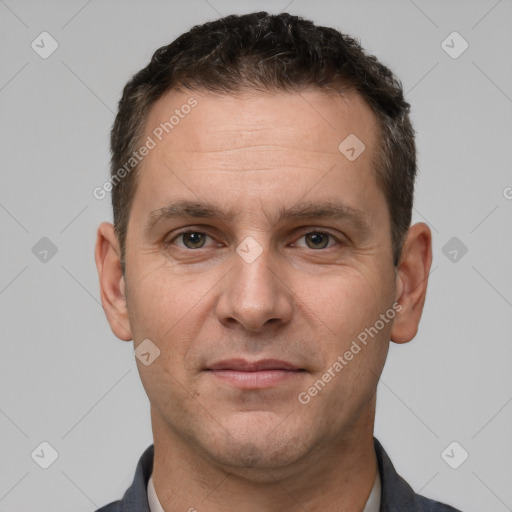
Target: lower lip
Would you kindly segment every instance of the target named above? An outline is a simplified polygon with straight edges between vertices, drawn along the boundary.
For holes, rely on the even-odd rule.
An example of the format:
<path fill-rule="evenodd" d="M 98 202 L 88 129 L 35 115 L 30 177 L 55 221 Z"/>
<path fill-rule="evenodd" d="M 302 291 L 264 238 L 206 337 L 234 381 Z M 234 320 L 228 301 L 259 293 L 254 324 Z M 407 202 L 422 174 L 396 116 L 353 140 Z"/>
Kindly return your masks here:
<path fill-rule="evenodd" d="M 270 387 L 301 375 L 305 372 L 301 370 L 290 371 L 292 370 L 272 370 L 250 371 L 222 370 L 210 370 L 211 374 L 222 381 L 243 389 L 258 389 Z"/>

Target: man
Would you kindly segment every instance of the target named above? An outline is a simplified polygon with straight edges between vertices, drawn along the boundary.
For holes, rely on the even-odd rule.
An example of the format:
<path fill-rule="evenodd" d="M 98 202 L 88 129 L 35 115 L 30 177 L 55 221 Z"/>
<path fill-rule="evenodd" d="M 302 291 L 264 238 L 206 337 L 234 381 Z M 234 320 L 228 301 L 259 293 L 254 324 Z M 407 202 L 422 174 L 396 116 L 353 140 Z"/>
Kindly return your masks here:
<path fill-rule="evenodd" d="M 142 455 L 133 484 L 122 500 L 103 507 L 101 511 L 328 511 L 452 511 L 456 509 L 416 495 L 395 470 L 373 433 L 377 385 L 391 341 L 404 344 L 415 336 L 424 303 L 431 260 L 431 232 L 423 222 L 410 226 L 416 163 L 414 135 L 400 83 L 375 57 L 366 55 L 356 41 L 336 31 L 287 14 L 257 13 L 230 17 L 195 27 L 155 53 L 150 63 L 126 84 L 113 128 L 111 180 L 114 222 L 100 224 L 95 254 L 104 309 L 114 334 L 125 342 L 133 339 L 139 372 L 150 401 L 154 444 Z"/>

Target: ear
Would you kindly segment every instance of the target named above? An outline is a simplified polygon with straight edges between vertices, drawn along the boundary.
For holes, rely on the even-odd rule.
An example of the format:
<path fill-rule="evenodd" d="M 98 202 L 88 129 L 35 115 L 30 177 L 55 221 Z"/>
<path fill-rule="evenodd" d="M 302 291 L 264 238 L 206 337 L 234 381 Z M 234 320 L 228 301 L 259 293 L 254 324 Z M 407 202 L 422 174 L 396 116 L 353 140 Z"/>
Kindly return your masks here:
<path fill-rule="evenodd" d="M 121 268 L 119 247 L 117 238 L 112 224 L 104 221 L 99 227 L 97 231 L 97 237 L 95 249 L 95 260 L 99 276 L 101 300 L 106 317 L 115 336 L 124 341 L 130 341 L 132 337 L 127 310 L 125 294 L 125 283 Z"/>
<path fill-rule="evenodd" d="M 404 343 L 413 339 L 416 334 L 423 309 L 426 295 L 427 285 L 432 259 L 432 240 L 430 228 L 424 223 L 418 223 L 410 227 L 403 247 L 400 262 L 397 268 L 396 282 L 397 295 L 396 300 L 401 306 L 395 317 L 391 331 L 391 340 L 396 343 Z"/>

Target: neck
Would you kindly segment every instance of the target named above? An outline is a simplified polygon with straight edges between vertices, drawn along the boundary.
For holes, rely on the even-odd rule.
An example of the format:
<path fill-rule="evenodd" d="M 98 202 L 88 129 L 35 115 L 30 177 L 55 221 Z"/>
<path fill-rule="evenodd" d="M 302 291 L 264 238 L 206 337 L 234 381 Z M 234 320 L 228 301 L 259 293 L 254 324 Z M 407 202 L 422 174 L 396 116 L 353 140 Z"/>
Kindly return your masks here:
<path fill-rule="evenodd" d="M 334 442 L 315 446 L 301 459 L 286 467 L 243 469 L 223 466 L 207 458 L 180 436 L 170 430 L 161 417 L 152 410 L 152 418 L 155 452 L 153 471 L 153 480 L 158 498 L 166 512 L 182 511 L 219 512 L 244 510 L 244 512 L 302 512 L 306 510 L 315 510 L 343 512 L 362 510 L 372 489 L 378 468 L 373 443 L 373 427 L 375 408 L 371 408 L 358 418 L 350 432 Z"/>

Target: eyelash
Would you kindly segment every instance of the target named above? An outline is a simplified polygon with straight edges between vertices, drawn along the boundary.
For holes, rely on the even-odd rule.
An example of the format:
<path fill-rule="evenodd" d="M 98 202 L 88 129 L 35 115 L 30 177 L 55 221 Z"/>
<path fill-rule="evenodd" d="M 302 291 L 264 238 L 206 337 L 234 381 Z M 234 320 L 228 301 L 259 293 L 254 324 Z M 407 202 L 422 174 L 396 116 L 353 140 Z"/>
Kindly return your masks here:
<path fill-rule="evenodd" d="M 202 231 L 196 230 L 187 229 L 179 232 L 170 239 L 164 242 L 164 248 L 166 249 L 178 239 L 183 236 L 191 233 L 204 235 L 208 237 L 213 240 L 214 238 L 210 235 Z M 336 245 L 341 245 L 343 244 L 340 239 L 331 233 L 321 230 L 312 230 L 305 232 L 296 240 L 299 240 L 310 234 L 321 234 L 329 237 L 328 245 L 333 239 L 336 243 Z M 186 251 L 195 251 L 206 248 L 208 247 L 199 247 L 195 249 L 186 247 L 176 246 L 180 249 Z M 333 245 L 323 248 L 316 249 L 308 248 L 314 251 L 318 251 L 330 249 L 334 246 Z"/>

